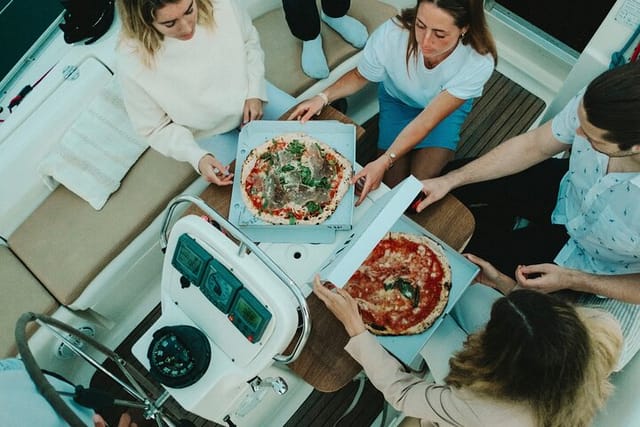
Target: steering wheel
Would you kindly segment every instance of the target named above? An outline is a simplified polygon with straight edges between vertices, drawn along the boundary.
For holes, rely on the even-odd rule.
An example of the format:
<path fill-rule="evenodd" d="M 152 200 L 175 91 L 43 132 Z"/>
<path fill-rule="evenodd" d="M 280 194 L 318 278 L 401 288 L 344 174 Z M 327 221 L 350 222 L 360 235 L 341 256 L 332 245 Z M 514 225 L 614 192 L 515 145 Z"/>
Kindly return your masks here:
<path fill-rule="evenodd" d="M 35 321 L 48 329 L 60 338 L 75 353 L 118 383 L 139 403 L 131 402 L 129 406 L 136 406 L 144 409 L 145 418 L 154 420 L 159 427 L 166 426 L 188 426 L 187 422 L 183 420 L 177 422 L 162 412 L 161 406 L 166 400 L 168 393 L 164 393 L 155 400 L 148 395 L 136 379 L 143 379 L 144 375 L 122 359 L 119 355 L 91 337 L 64 323 L 49 316 L 27 312 L 18 319 L 15 330 L 15 337 L 18 349 L 26 370 L 34 383 L 37 389 L 59 415 L 72 427 L 86 427 L 86 425 L 62 398 L 46 377 L 40 368 L 28 345 L 26 334 L 26 328 L 29 322 Z M 61 334 L 57 329 L 65 332 L 97 350 L 117 365 L 129 382 L 124 381 L 104 368 L 99 362 L 82 349 L 73 341 Z"/>

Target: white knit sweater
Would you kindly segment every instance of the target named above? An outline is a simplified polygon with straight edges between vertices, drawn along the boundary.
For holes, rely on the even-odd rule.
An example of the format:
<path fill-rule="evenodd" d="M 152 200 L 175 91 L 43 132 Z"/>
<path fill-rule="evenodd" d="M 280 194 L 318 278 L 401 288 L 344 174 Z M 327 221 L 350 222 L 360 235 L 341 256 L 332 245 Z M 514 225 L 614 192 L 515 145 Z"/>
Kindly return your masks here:
<path fill-rule="evenodd" d="M 163 154 L 181 161 L 188 161 L 198 172 L 198 162 L 207 152 L 196 143 L 196 138 L 223 133 L 235 128 L 240 124 L 245 100 L 251 98 L 267 100 L 264 73 L 264 54 L 259 43 L 259 36 L 247 12 L 231 0 L 217 0 L 213 3 L 214 28 L 197 26 L 194 37 L 187 41 L 170 38 L 165 38 L 150 67 L 144 65 L 133 41 L 123 39 L 118 48 L 118 61 L 117 74 L 122 85 L 126 107 L 133 125 L 137 132 L 145 138 L 151 147 Z"/>

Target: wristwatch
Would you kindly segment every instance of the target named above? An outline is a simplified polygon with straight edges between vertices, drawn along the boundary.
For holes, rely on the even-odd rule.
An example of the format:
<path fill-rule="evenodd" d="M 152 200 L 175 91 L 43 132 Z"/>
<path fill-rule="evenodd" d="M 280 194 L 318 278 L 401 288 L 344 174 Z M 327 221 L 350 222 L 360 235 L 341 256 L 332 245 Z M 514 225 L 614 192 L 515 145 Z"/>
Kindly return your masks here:
<path fill-rule="evenodd" d="M 389 165 L 387 169 L 390 169 L 393 165 L 397 157 L 396 153 L 389 151 L 388 151 L 384 154 L 388 157 L 389 161 Z"/>

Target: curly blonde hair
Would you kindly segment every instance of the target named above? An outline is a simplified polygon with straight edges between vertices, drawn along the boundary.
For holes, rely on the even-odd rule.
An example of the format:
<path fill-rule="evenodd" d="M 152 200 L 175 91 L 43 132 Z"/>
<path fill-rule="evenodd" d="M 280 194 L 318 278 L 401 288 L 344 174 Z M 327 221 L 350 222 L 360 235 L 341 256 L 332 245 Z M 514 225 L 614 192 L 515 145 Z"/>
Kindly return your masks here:
<path fill-rule="evenodd" d="M 444 381 L 449 385 L 501 400 L 525 403 L 531 407 L 539 427 L 588 427 L 597 410 L 605 403 L 613 388 L 608 378 L 615 367 L 622 345 L 622 337 L 618 326 L 613 320 L 608 324 L 583 313 L 595 312 L 588 309 L 576 309 L 556 297 L 529 290 L 518 290 L 496 301 L 492 307 L 491 318 L 483 331 L 469 336 L 463 349 L 450 360 L 450 372 Z"/>
<path fill-rule="evenodd" d="M 117 0 L 117 8 L 122 22 L 121 39 L 134 41 L 138 46 L 142 61 L 145 65 L 150 66 L 153 62 L 154 55 L 160 48 L 164 39 L 164 35 L 157 31 L 152 24 L 155 19 L 155 14 L 157 10 L 168 4 L 175 4 L 181 0 Z M 194 0 L 197 7 L 197 24 L 212 28 L 214 24 L 212 0 Z"/>

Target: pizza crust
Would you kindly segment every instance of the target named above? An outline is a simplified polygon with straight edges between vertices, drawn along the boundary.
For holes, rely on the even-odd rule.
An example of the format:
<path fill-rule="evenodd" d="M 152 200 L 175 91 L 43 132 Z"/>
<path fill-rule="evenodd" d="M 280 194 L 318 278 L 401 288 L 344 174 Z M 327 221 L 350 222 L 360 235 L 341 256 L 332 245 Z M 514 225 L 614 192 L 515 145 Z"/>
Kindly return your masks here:
<path fill-rule="evenodd" d="M 350 280 L 345 289 L 357 299 L 367 329 L 372 333 L 378 335 L 408 335 L 421 333 L 430 327 L 443 312 L 446 307 L 451 286 L 451 270 L 442 246 L 426 236 L 403 233 L 390 232 L 381 241 L 403 242 L 414 242 L 421 253 L 406 254 L 401 251 L 395 255 L 386 249 L 383 256 L 376 256 L 376 264 L 371 263 L 373 254 L 369 256 Z M 432 309 L 427 313 L 422 313 L 421 307 L 430 303 L 429 286 L 434 286 L 425 275 L 433 274 L 434 269 L 442 273 L 438 286 L 440 290 L 439 296 Z M 410 297 L 416 297 L 409 290 L 419 288 L 419 301 L 417 307 L 407 303 Z M 390 324 L 377 324 L 372 319 L 386 319 Z M 412 318 L 417 314 L 423 317 L 416 322 Z M 429 265 L 429 259 L 436 263 L 441 267 Z M 404 294 L 397 288 L 405 290 Z M 410 284 L 403 288 L 403 284 Z"/>
<path fill-rule="evenodd" d="M 272 224 L 320 224 L 331 216 L 348 190 L 353 172 L 352 164 L 334 148 L 304 133 L 288 133 L 273 138 L 253 149 L 247 156 L 242 166 L 240 183 L 242 198 L 248 210 L 259 219 Z M 247 188 L 256 182 L 263 188 L 259 196 L 262 201 L 258 206 Z M 286 149 L 292 144 L 301 144 L 305 147 L 303 153 L 299 159 Z M 307 168 L 307 183 L 299 182 L 302 168 Z M 264 161 L 264 157 L 273 159 L 271 165 Z M 316 185 L 320 180 L 326 178 L 328 182 L 323 182 L 322 186 Z M 262 168 L 268 168 L 268 171 L 256 172 Z M 311 204 L 312 210 L 306 204 Z"/>

